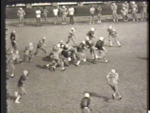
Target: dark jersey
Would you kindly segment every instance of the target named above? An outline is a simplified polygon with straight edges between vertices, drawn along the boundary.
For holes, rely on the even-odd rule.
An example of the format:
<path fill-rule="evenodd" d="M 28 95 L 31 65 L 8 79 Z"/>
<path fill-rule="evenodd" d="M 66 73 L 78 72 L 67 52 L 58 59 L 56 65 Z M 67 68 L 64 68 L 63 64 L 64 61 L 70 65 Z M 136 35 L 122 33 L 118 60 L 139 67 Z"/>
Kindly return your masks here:
<path fill-rule="evenodd" d="M 97 49 L 102 50 L 103 50 L 104 43 L 105 42 L 100 40 L 98 41 L 97 42 L 95 46 Z"/>
<path fill-rule="evenodd" d="M 16 36 L 13 32 L 12 34 L 11 32 L 10 37 L 11 42 L 14 42 L 16 40 Z"/>
<path fill-rule="evenodd" d="M 86 46 L 86 45 L 82 43 L 81 42 L 77 48 L 78 53 L 79 52 L 83 52 Z"/>
<path fill-rule="evenodd" d="M 24 75 L 23 75 L 19 78 L 18 83 L 18 87 L 22 87 L 25 80 L 26 80 L 26 76 Z"/>
<path fill-rule="evenodd" d="M 89 107 L 90 103 L 90 98 L 84 97 L 81 101 L 81 109 L 86 108 L 84 107 Z"/>
<path fill-rule="evenodd" d="M 107 29 L 107 30 L 109 34 L 109 35 L 114 36 L 116 36 L 117 33 L 115 29 Z"/>
<path fill-rule="evenodd" d="M 86 44 L 88 48 L 90 48 L 94 46 L 94 44 L 92 40 L 88 40 L 87 42 L 86 40 Z"/>
<path fill-rule="evenodd" d="M 74 36 L 74 32 L 70 31 L 69 34 L 68 38 L 72 38 Z"/>
<path fill-rule="evenodd" d="M 64 49 L 61 53 L 61 55 L 65 57 L 66 58 L 70 57 L 71 53 L 69 50 Z"/>
<path fill-rule="evenodd" d="M 94 32 L 93 31 L 89 31 L 87 34 L 87 35 L 90 39 L 93 38 L 94 38 Z"/>

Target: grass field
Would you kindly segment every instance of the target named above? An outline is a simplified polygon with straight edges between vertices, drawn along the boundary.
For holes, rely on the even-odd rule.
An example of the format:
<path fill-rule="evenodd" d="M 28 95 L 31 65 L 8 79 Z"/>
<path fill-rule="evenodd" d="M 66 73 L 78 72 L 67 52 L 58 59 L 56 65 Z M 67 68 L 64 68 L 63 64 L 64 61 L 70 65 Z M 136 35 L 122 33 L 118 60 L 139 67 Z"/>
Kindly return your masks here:
<path fill-rule="evenodd" d="M 84 92 L 89 92 L 93 94 L 91 98 L 91 108 L 93 109 L 93 113 L 147 113 L 147 83 L 148 79 L 147 74 L 148 74 L 147 65 L 148 60 L 149 60 L 147 52 L 148 31 L 146 22 L 133 22 L 121 23 L 123 22 L 115 23 L 108 22 L 100 24 L 90 25 L 82 23 L 75 24 L 77 40 L 78 44 L 87 36 L 85 35 L 92 26 L 96 28 L 96 36 L 98 37 L 102 36 L 107 37 L 107 27 L 111 24 L 118 32 L 118 37 L 122 45 L 121 49 L 114 45 L 114 47 L 106 47 L 107 51 L 108 51 L 107 56 L 110 62 L 108 63 L 101 63 L 93 64 L 89 62 L 78 67 L 71 65 L 67 70 L 63 72 L 58 69 L 54 72 L 49 72 L 51 71 L 45 69 L 39 68 L 39 65 L 45 64 L 47 61 L 42 60 L 43 58 L 43 53 L 41 52 L 38 56 L 34 58 L 32 63 L 25 62 L 20 64 L 16 65 L 15 77 L 7 80 L 7 90 L 10 95 L 14 95 L 14 92 L 17 88 L 17 81 L 22 73 L 23 70 L 25 69 L 29 70 L 30 74 L 27 79 L 25 83 L 25 87 L 27 91 L 27 95 L 23 96 L 21 100 L 21 104 L 15 104 L 12 99 L 7 99 L 8 107 L 8 113 L 81 113 L 80 104 Z M 57 43 L 61 40 L 67 40 L 68 31 L 73 25 L 53 25 L 38 27 L 32 26 L 28 26 L 20 27 L 8 25 L 8 34 L 13 30 L 16 30 L 17 36 L 17 40 L 20 53 L 22 56 L 22 51 L 27 44 L 31 41 L 36 45 L 39 39 L 43 36 L 47 37 L 47 49 L 50 53 L 53 45 Z M 119 88 L 122 95 L 123 99 L 119 101 L 117 100 L 112 100 L 111 97 L 112 91 L 108 84 L 106 80 L 106 75 L 113 67 L 120 75 L 120 79 Z M 6 35 L 6 43 L 7 49 L 10 45 L 9 35 Z"/>

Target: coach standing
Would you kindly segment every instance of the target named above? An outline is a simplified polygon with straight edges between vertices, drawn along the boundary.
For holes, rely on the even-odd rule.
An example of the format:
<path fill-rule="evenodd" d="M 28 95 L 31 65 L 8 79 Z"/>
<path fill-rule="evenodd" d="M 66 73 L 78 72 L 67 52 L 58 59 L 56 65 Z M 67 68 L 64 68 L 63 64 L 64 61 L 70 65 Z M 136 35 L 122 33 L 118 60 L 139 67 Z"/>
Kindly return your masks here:
<path fill-rule="evenodd" d="M 70 6 L 69 10 L 68 8 L 68 13 L 70 17 L 70 24 L 74 24 L 74 14 L 75 10 L 73 6 Z"/>
<path fill-rule="evenodd" d="M 97 23 L 101 23 L 102 10 L 101 6 L 99 5 L 98 4 L 97 10 L 98 14 L 97 12 Z"/>

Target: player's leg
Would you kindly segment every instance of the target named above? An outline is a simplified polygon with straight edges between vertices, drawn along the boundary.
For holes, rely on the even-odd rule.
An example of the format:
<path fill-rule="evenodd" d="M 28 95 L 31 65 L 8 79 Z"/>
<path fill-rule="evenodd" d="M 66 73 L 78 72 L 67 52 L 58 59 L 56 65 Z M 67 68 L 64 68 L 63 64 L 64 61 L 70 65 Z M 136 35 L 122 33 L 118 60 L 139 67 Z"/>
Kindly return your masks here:
<path fill-rule="evenodd" d="M 109 34 L 108 39 L 110 47 L 114 46 L 113 45 L 112 40 L 112 36 L 110 35 Z"/>
<path fill-rule="evenodd" d="M 37 55 L 39 51 L 39 47 L 37 47 L 35 52 L 34 55 L 36 56 Z"/>
<path fill-rule="evenodd" d="M 117 36 L 114 36 L 114 39 L 117 43 L 119 47 L 121 47 L 121 43 L 120 42 L 117 38 Z"/>

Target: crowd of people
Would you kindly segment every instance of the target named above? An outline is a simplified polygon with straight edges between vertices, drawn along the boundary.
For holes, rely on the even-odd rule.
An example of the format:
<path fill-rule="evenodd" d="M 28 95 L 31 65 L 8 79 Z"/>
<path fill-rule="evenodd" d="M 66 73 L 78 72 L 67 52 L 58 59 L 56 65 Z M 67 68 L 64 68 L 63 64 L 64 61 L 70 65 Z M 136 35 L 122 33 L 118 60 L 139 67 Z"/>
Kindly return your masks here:
<path fill-rule="evenodd" d="M 110 9 L 112 13 L 112 19 L 114 22 L 118 22 L 119 18 L 118 14 L 119 10 L 121 12 L 121 16 L 123 21 L 129 21 L 129 14 L 133 15 L 132 16 L 132 21 L 140 21 L 138 20 L 145 21 L 147 18 L 147 2 L 143 1 L 142 3 L 142 7 L 141 5 L 140 9 L 135 1 L 130 1 L 132 2 L 126 2 L 122 3 L 121 10 L 119 9 L 117 3 L 113 2 L 110 6 Z M 69 6 L 69 8 L 68 8 L 65 6 L 54 6 L 54 7 L 52 11 L 53 12 L 49 11 L 45 6 L 42 10 L 38 7 L 35 11 L 36 19 L 36 24 L 37 26 L 41 26 L 43 23 L 47 24 L 48 22 L 48 15 L 51 13 L 53 13 L 54 19 L 54 24 L 58 24 L 58 18 L 61 17 L 61 23 L 63 24 L 67 24 L 67 17 L 71 18 L 70 19 L 70 24 L 74 24 L 74 18 L 76 10 L 75 9 L 73 6 Z M 103 10 L 100 4 L 96 6 L 92 5 L 91 6 L 89 10 L 90 16 L 89 24 L 94 24 L 96 20 L 98 22 L 96 23 L 101 23 L 102 21 L 102 16 Z M 17 14 L 19 18 L 19 25 L 22 26 L 24 25 L 24 18 L 26 15 L 26 13 L 24 9 L 20 7 L 17 12 Z M 139 11 L 141 14 L 141 15 L 138 19 L 137 14 Z M 96 19 L 95 18 L 96 16 Z"/>

